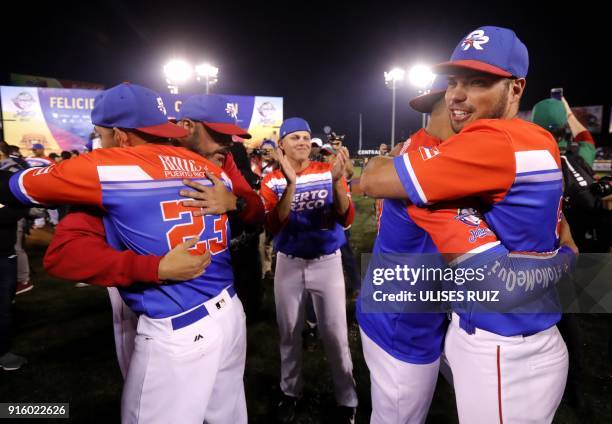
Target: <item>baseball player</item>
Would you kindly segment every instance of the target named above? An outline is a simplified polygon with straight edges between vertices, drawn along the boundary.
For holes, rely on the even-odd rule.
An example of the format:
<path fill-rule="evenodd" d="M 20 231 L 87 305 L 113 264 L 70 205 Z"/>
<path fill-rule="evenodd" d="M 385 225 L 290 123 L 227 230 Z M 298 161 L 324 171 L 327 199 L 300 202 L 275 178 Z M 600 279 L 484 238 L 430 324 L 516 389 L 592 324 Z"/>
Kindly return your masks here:
<path fill-rule="evenodd" d="M 475 197 L 487 204 L 484 215 L 488 224 L 507 248 L 518 251 L 553 251 L 557 245 L 562 191 L 559 152 L 554 139 L 539 127 L 516 118 L 519 102 L 524 90 L 528 65 L 528 50 L 512 30 L 489 26 L 476 29 L 460 41 L 449 61 L 435 67 L 436 72 L 448 75 L 449 86 L 444 96 L 455 135 L 432 150 L 409 152 L 390 161 L 377 159 L 370 170 L 370 184 L 375 181 L 380 190 L 374 195 L 371 185 L 366 184 L 367 194 L 392 198 L 407 198 L 413 204 L 420 207 L 444 201 Z M 544 310 L 540 312 L 485 314 L 468 310 L 456 310 L 446 336 L 445 351 L 453 372 L 459 418 L 463 422 L 551 422 L 562 395 L 567 373 L 567 349 L 555 325 L 561 314 L 556 310 Z"/>
<path fill-rule="evenodd" d="M 279 418 L 286 422 L 292 421 L 296 404 L 302 394 L 303 382 L 301 373 L 302 361 L 302 340 L 301 336 L 304 320 L 304 303 L 308 292 L 312 297 L 325 351 L 330 363 L 339 411 L 347 422 L 353 422 L 357 403 L 350 351 L 348 346 L 345 291 L 340 253 L 339 249 L 345 242 L 343 229 L 353 222 L 354 210 L 346 182 L 343 177 L 348 157 L 346 149 L 341 150 L 334 165 L 310 161 L 311 143 L 311 131 L 307 122 L 300 118 L 291 118 L 284 121 L 280 129 L 279 151 L 275 154 L 281 168 L 268 175 L 262 182 L 261 193 L 266 211 L 266 226 L 275 235 L 274 242 L 277 258 L 274 282 L 276 313 L 280 336 L 281 374 L 280 387 L 284 395 L 279 407 Z"/>
<path fill-rule="evenodd" d="M 372 423 L 421 423 L 425 421 L 435 386 L 447 322 L 445 313 L 437 312 L 432 304 L 428 309 L 428 313 L 417 313 L 413 310 L 394 312 L 391 307 L 384 313 L 369 313 L 367 298 L 372 292 L 372 282 L 366 277 L 366 297 L 362 296 L 357 306 L 357 316 L 361 329 L 364 354 L 370 373 L 372 384 Z M 420 209 L 401 200 L 386 199 L 382 201 L 377 237 L 373 251 L 378 258 L 398 258 L 397 254 L 426 254 L 422 255 L 402 255 L 402 260 L 417 268 L 422 265 L 445 268 L 441 257 L 432 254 L 443 252 L 447 258 L 479 248 L 487 253 L 480 253 L 490 258 L 499 242 L 476 210 L 468 207 L 471 203 L 465 200 L 454 209 L 448 205 L 430 210 Z M 438 78 L 430 93 L 413 99 L 410 103 L 413 108 L 424 113 L 432 113 L 427 129 L 420 130 L 404 143 L 400 154 L 419 149 L 430 149 L 438 145 L 452 133 L 443 98 L 447 81 Z M 558 264 L 569 265 L 573 259 L 573 255 L 569 249 L 558 255 L 552 255 L 546 259 L 530 260 L 512 258 L 505 252 L 495 255 L 497 261 L 514 272 L 535 267 L 552 267 Z M 497 308 L 508 308 L 517 302 L 526 303 L 527 294 L 521 293 L 521 299 L 504 292 L 501 296 L 505 305 Z M 500 289 L 499 281 L 485 281 L 478 284 Z M 436 287 L 429 285 L 427 289 Z"/>
<path fill-rule="evenodd" d="M 0 199 L 27 204 L 69 203 L 96 206 L 105 211 L 104 221 L 107 239 L 114 248 L 128 248 L 139 254 L 162 255 L 183 242 L 191 239 L 193 254 L 212 256 L 206 273 L 197 278 L 179 283 L 168 281 L 157 284 L 138 284 L 119 289 L 123 300 L 139 318 L 134 350 L 122 395 L 122 422 L 174 422 L 178 416 L 181 422 L 200 423 L 204 421 L 234 423 L 247 421 L 243 384 L 246 337 L 245 318 L 241 303 L 235 296 L 228 246 L 229 228 L 226 214 L 197 214 L 183 204 L 178 192 L 183 186 L 183 178 L 196 178 L 202 185 L 211 185 L 207 175 L 222 180 L 229 190 L 231 185 L 220 168 L 193 152 L 168 144 L 167 139 L 187 136 L 186 130 L 167 122 L 164 104 L 156 92 L 136 85 L 122 84 L 102 93 L 96 99 L 91 118 L 102 138 L 115 136 L 125 148 L 101 149 L 48 168 L 27 170 L 13 177 L 0 193 Z M 246 133 L 230 122 L 229 118 L 218 130 L 228 134 L 240 135 Z"/>
<path fill-rule="evenodd" d="M 158 282 L 162 280 L 184 281 L 200 276 L 202 263 L 187 251 L 187 243 L 179 245 L 163 257 L 152 255 L 138 255 L 129 250 L 119 251 L 112 248 L 107 243 L 101 214 L 94 211 L 78 211 L 70 214 L 61 221 L 46 251 L 44 259 L 45 270 L 51 275 L 69 280 L 76 280 L 108 288 L 113 310 L 113 323 L 117 356 L 122 375 L 126 377 L 134 345 L 137 322 L 137 317 L 123 301 L 115 285 L 125 287 L 140 282 Z M 204 200 L 190 203 L 194 207 L 200 207 L 208 213 L 233 213 L 245 223 L 256 225 L 263 221 L 263 205 L 260 198 L 250 187 L 238 169 L 231 155 L 227 155 L 223 163 L 223 170 L 230 179 L 236 195 L 226 191 L 222 183 L 218 182 L 211 188 L 189 183 L 198 190 L 204 190 L 204 198 L 200 191 L 185 193 Z M 185 146 L 207 157 L 215 155 L 224 147 L 226 137 L 220 133 L 205 130 L 210 125 L 222 123 L 227 100 L 220 96 L 198 96 L 189 97 L 183 105 L 180 125 L 189 130 L 189 136 L 180 140 Z M 245 205 L 244 210 L 238 212 L 237 199 L 243 199 Z M 113 144 L 101 147 L 118 147 L 116 140 L 104 140 Z M 79 256 L 82 251 L 91 252 L 86 256 Z"/>

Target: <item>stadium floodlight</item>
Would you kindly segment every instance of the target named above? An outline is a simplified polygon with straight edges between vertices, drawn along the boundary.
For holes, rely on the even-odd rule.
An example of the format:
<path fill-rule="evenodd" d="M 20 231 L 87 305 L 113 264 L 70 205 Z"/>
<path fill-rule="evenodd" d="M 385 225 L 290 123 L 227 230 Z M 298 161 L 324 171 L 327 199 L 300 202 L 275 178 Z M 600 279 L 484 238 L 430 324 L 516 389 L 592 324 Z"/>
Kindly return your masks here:
<path fill-rule="evenodd" d="M 178 87 L 188 81 L 191 77 L 193 73 L 193 68 L 187 61 L 180 59 L 172 59 L 164 65 L 163 70 L 171 93 L 178 94 Z"/>
<path fill-rule="evenodd" d="M 214 85 L 218 80 L 219 68 L 214 66 L 209 63 L 203 63 L 195 66 L 195 70 L 197 77 L 198 81 L 204 80 L 206 85 L 206 94 L 209 94 L 210 86 Z"/>
<path fill-rule="evenodd" d="M 404 80 L 405 76 L 405 70 L 401 68 L 395 67 L 389 71 L 384 73 L 385 82 L 388 87 L 392 89 L 392 108 L 391 131 L 391 149 L 393 149 L 395 142 L 395 119 L 396 97 L 396 90 L 398 83 Z"/>
<path fill-rule="evenodd" d="M 422 64 L 418 64 L 411 67 L 408 72 L 408 80 L 410 84 L 414 86 L 418 89 L 423 91 L 429 89 L 435 77 L 430 67 L 426 65 Z"/>
<path fill-rule="evenodd" d="M 420 94 L 424 94 L 428 93 L 434 80 L 435 75 L 432 71 L 430 66 L 422 64 L 418 64 L 411 67 L 408 72 L 408 80 L 412 86 L 416 87 Z M 422 127 L 425 128 L 427 123 L 427 115 L 425 112 L 422 116 Z"/>

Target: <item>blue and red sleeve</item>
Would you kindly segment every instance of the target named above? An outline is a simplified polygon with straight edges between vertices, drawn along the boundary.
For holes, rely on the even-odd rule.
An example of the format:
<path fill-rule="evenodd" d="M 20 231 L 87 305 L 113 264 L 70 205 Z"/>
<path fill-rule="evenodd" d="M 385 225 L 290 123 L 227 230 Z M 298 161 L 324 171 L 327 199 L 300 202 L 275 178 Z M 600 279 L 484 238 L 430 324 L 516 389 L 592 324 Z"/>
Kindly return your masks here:
<path fill-rule="evenodd" d="M 478 197 L 491 204 L 502 199 L 514 181 L 516 170 L 514 151 L 505 133 L 492 127 L 484 125 L 472 125 L 469 129 L 463 131 L 437 146 L 427 147 L 422 146 L 395 158 L 394 161 L 395 169 L 410 201 L 415 205 L 421 207 L 440 202 L 472 197 Z"/>

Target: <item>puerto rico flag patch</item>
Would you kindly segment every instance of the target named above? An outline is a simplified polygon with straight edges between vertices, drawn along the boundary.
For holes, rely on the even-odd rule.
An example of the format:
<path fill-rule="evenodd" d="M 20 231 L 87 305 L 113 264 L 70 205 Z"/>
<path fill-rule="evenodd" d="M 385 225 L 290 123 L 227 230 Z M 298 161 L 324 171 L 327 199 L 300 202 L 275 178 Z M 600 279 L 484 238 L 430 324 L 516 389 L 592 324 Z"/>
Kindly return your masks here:
<path fill-rule="evenodd" d="M 439 149 L 435 146 L 433 147 L 419 147 L 419 151 L 424 161 L 427 160 L 431 159 L 436 156 L 440 154 Z"/>

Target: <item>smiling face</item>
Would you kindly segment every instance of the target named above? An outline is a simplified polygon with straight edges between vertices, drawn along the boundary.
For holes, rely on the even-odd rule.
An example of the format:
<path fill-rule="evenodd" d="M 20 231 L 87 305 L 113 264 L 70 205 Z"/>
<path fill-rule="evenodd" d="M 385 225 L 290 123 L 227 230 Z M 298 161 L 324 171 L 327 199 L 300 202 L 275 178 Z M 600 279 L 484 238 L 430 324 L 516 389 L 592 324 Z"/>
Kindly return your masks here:
<path fill-rule="evenodd" d="M 300 162 L 308 160 L 311 152 L 311 136 L 309 132 L 305 131 L 297 131 L 287 135 L 280 141 L 280 145 L 288 158 L 295 161 Z"/>
<path fill-rule="evenodd" d="M 524 88 L 525 79 L 510 79 L 470 70 L 458 70 L 456 73 L 448 76 L 448 88 L 446 92 L 445 99 L 453 131 L 457 133 L 463 129 L 467 124 L 478 119 L 508 119 L 514 117 L 518 109 L 518 104 Z"/>

